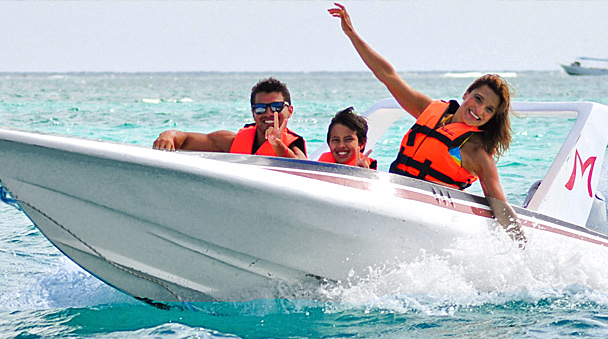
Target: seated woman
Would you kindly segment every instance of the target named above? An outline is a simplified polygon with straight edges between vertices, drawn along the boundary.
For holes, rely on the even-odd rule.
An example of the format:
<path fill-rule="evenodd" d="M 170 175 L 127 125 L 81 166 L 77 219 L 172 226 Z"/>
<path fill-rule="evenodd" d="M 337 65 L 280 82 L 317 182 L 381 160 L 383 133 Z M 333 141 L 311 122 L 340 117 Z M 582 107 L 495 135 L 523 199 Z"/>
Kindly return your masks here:
<path fill-rule="evenodd" d="M 519 242 L 521 246 L 527 241 L 515 212 L 508 203 L 500 183 L 495 160 L 508 149 L 511 139 L 511 132 L 509 116 L 510 106 L 510 89 L 505 81 L 498 75 L 484 75 L 471 84 L 463 96 L 462 105 L 455 101 L 446 102 L 432 99 L 410 87 L 397 73 L 390 63 L 376 52 L 355 32 L 350 18 L 344 6 L 336 3 L 337 8 L 328 9 L 330 15 L 341 18 L 342 28 L 360 56 L 379 81 L 383 83 L 401 106 L 416 119 L 416 123 L 404 137 L 397 158 L 390 167 L 390 172 L 435 182 L 460 189 L 466 188 L 479 177 L 483 191 L 495 217 L 511 238 Z"/>
<path fill-rule="evenodd" d="M 327 141 L 330 151 L 322 154 L 318 160 L 319 162 L 336 163 L 373 169 L 377 169 L 377 161 L 368 157 L 371 152 L 371 150 L 363 154 L 367 140 L 368 125 L 365 119 L 354 112 L 352 106 L 337 113 L 332 119 L 328 129 L 327 137 Z"/>

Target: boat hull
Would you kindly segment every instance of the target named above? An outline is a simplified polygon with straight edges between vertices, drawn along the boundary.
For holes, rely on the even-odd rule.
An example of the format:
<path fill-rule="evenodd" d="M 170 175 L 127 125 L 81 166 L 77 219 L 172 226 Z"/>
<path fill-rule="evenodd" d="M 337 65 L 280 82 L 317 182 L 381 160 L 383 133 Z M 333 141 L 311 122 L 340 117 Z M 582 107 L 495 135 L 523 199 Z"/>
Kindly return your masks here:
<path fill-rule="evenodd" d="M 418 180 L 354 167 L 305 161 L 232 154 L 165 152 L 129 145 L 11 130 L 0 130 L 0 178 L 33 222 L 55 246 L 83 268 L 109 284 L 137 298 L 154 301 L 238 301 L 282 297 L 286 286 L 293 289 L 295 298 L 323 299 L 322 295 L 308 294 L 315 289 L 302 287 L 339 283 L 365 276 L 369 269 L 381 265 L 411 261 L 420 256 L 421 250 L 440 255 L 458 239 L 493 231 L 496 226 L 484 198 Z M 517 207 L 530 238 L 543 237 L 584 243 L 591 246 L 608 246 L 608 237 L 596 232 Z"/>
<path fill-rule="evenodd" d="M 608 69 L 600 68 L 593 68 L 578 66 L 565 65 L 561 65 L 561 67 L 565 70 L 567 74 L 572 75 L 608 75 Z"/>

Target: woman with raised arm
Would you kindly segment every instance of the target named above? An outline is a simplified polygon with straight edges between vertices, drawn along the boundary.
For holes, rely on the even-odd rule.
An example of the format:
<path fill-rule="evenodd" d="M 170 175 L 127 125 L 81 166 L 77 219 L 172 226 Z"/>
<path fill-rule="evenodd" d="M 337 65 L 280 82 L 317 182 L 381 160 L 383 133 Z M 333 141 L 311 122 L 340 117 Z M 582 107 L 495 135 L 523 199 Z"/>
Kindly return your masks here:
<path fill-rule="evenodd" d="M 511 237 L 523 246 L 527 240 L 514 210 L 508 203 L 500 183 L 496 161 L 508 148 L 511 140 L 511 130 L 509 117 L 510 107 L 510 88 L 500 76 L 493 74 L 484 75 L 472 83 L 463 96 L 463 102 L 434 100 L 411 88 L 397 73 L 389 62 L 375 51 L 355 32 L 350 18 L 344 6 L 335 2 L 336 7 L 328 10 L 331 15 L 340 18 L 343 30 L 366 65 L 387 88 L 401 106 L 417 120 L 415 124 L 404 137 L 396 160 L 391 164 L 390 172 L 406 176 L 427 180 L 463 190 L 478 178 L 484 193 L 496 219 Z"/>

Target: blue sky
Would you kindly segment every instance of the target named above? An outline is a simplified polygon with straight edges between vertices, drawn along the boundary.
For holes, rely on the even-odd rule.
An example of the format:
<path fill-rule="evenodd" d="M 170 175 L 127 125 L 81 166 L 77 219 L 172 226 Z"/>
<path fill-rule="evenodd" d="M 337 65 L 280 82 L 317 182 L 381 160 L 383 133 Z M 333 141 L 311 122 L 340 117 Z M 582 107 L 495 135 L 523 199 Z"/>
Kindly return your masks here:
<path fill-rule="evenodd" d="M 361 71 L 366 69 L 340 28 L 339 21 L 326 13 L 334 1 L 128 1 L 124 2 L 104 1 L 17 1 L 0 3 L 0 47 L 0 72 L 127 71 Z M 578 56 L 608 57 L 608 31 L 606 21 L 608 1 L 492 1 L 488 0 L 450 1 L 422 1 L 344 1 L 359 34 L 400 71 L 430 70 L 480 71 L 537 70 L 559 70 L 559 63 L 568 63 Z"/>

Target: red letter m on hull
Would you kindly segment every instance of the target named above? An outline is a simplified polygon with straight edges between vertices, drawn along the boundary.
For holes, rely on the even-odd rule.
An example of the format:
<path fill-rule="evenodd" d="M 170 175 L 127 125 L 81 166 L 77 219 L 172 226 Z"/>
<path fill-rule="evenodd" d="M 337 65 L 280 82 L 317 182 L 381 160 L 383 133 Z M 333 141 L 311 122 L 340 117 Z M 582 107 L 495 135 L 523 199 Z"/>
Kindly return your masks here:
<path fill-rule="evenodd" d="M 578 151 L 577 149 L 575 153 L 574 166 L 573 171 L 569 180 L 565 186 L 569 191 L 573 189 L 576 178 L 577 160 L 581 167 L 581 171 L 582 171 L 581 175 L 582 177 L 589 166 L 591 167 L 588 176 L 588 192 L 590 197 L 593 197 L 591 182 L 594 166 L 597 157 L 590 157 L 583 163 Z"/>

